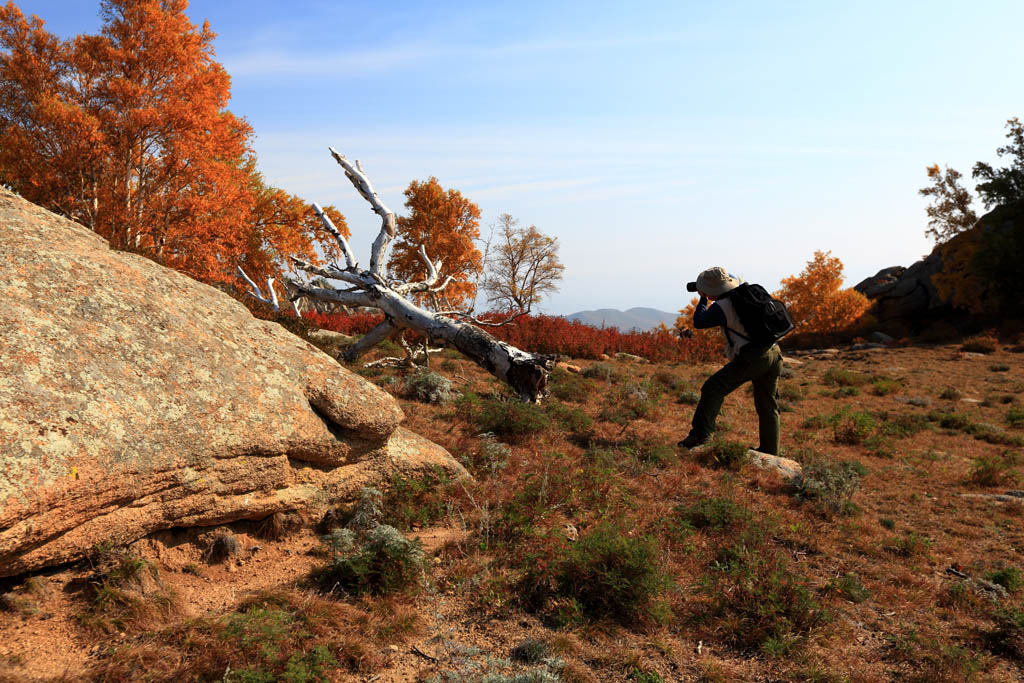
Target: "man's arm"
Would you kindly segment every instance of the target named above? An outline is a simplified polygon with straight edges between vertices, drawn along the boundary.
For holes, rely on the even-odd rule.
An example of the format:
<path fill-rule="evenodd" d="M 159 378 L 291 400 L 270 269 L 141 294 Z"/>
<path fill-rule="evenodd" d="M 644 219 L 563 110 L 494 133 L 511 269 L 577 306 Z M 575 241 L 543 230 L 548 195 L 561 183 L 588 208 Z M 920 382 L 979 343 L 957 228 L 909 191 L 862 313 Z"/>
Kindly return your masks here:
<path fill-rule="evenodd" d="M 708 308 L 706 296 L 701 295 L 693 316 L 693 324 L 695 329 L 703 329 L 715 327 L 726 326 L 727 323 L 725 315 L 721 308 L 715 302 Z"/>

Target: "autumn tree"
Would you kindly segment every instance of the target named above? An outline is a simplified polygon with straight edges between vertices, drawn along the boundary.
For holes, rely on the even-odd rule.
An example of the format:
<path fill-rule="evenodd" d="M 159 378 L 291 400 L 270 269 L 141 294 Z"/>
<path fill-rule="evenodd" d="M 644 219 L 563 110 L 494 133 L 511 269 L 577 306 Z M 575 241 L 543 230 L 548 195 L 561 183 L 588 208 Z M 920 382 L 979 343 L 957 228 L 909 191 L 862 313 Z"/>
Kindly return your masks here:
<path fill-rule="evenodd" d="M 1018 118 L 1014 117 L 1007 121 L 1009 144 L 998 148 L 996 152 L 999 157 L 1007 157 L 1010 163 L 1006 168 L 993 168 L 989 163 L 977 162 L 973 168 L 973 177 L 980 182 L 975 186 L 987 209 L 1024 200 L 1024 126 Z"/>
<path fill-rule="evenodd" d="M 235 282 L 234 265 L 241 260 L 260 278 L 274 274 L 294 253 L 318 261 L 317 242 L 333 248 L 311 231 L 319 224 L 310 208 L 289 194 L 267 186 L 256 171 L 249 123 L 229 112 L 230 78 L 214 57 L 212 32 L 207 22 L 197 28 L 186 15 L 187 0 L 102 0 L 100 7 L 102 26 L 100 35 L 81 35 L 64 42 L 46 31 L 40 18 L 26 19 L 12 1 L 0 8 L 0 179 L 30 200 L 85 225 L 105 237 L 114 248 L 136 252 L 208 282 Z M 339 229 L 348 230 L 337 213 Z"/>
<path fill-rule="evenodd" d="M 429 250 L 429 260 L 440 262 L 439 275 L 442 281 L 452 279 L 442 293 L 420 293 L 421 301 L 435 308 L 466 308 L 474 301 L 477 293 L 473 277 L 483 270 L 482 255 L 474 243 L 479 237 L 480 208 L 457 190 L 443 188 L 435 176 L 425 181 L 412 181 L 405 191 L 405 205 L 410 214 L 397 219 L 398 235 L 387 267 L 394 278 L 406 281 L 425 280 L 429 273 L 420 252 L 421 247 Z"/>
<path fill-rule="evenodd" d="M 498 219 L 499 235 L 487 258 L 487 274 L 484 283 L 488 303 L 502 310 L 527 313 L 545 296 L 557 290 L 563 275 L 564 267 L 558 256 L 559 245 L 557 239 L 543 234 L 532 225 L 525 229 L 519 226 L 519 221 L 508 214 L 503 214 Z"/>
<path fill-rule="evenodd" d="M 831 252 L 816 251 L 813 258 L 799 275 L 782 279 L 782 289 L 774 295 L 785 303 L 795 323 L 795 332 L 800 333 L 833 334 L 848 328 L 866 312 L 870 304 L 868 298 L 851 288 L 843 289 L 843 265 L 839 259 L 831 256 Z"/>
<path fill-rule="evenodd" d="M 944 243 L 956 235 L 971 228 L 977 221 L 977 216 L 971 207 L 973 200 L 972 194 L 959 183 L 962 176 L 957 170 L 947 167 L 944 174 L 937 163 L 926 168 L 931 185 L 919 190 L 919 194 L 932 198 L 932 203 L 926 210 L 929 219 L 929 227 L 924 233 L 932 237 L 936 243 Z"/>

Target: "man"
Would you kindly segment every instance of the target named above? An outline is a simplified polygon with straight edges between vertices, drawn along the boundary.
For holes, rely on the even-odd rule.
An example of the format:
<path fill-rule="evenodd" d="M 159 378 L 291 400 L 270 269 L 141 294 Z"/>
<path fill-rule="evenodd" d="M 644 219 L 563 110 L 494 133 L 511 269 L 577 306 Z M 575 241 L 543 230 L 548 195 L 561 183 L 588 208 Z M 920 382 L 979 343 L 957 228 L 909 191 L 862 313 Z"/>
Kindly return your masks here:
<path fill-rule="evenodd" d="M 730 275 L 723 267 L 712 267 L 699 274 L 696 283 L 700 298 L 693 317 L 694 328 L 700 329 L 721 326 L 725 337 L 725 349 L 729 362 L 705 382 L 701 389 L 701 396 L 694 414 L 690 434 L 678 445 L 690 449 L 707 442 L 716 425 L 716 421 L 725 397 L 747 381 L 753 382 L 755 408 L 759 419 L 759 451 L 777 456 L 779 449 L 779 413 L 777 399 L 777 387 L 782 365 L 781 353 L 777 344 L 757 345 L 750 341 L 729 297 L 730 292 L 741 284 L 741 280 Z M 708 300 L 715 302 L 708 307 Z"/>

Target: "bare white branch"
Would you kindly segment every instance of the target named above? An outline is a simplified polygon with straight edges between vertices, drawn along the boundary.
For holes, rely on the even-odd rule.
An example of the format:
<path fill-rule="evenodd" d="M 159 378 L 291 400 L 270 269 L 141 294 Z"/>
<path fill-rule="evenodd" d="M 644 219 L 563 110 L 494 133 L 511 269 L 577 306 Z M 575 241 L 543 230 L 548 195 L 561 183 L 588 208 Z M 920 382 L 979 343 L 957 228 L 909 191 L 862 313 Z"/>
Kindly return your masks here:
<path fill-rule="evenodd" d="M 346 265 L 348 269 L 355 270 L 358 268 L 358 264 L 345 237 L 339 231 L 330 218 L 316 202 L 312 202 L 312 206 L 321 220 L 325 228 L 333 237 L 345 259 Z"/>
<path fill-rule="evenodd" d="M 268 276 L 266 284 L 268 293 L 265 297 L 260 288 L 247 274 L 241 266 L 237 266 L 237 270 L 250 287 L 249 295 L 263 303 L 270 305 L 276 313 L 280 310 L 279 302 L 274 285 L 274 278 Z M 297 308 L 296 313 L 298 314 Z"/>
<path fill-rule="evenodd" d="M 331 148 L 332 154 L 356 189 L 382 219 L 382 228 L 371 246 L 370 270 L 359 270 L 348 243 L 318 205 L 314 205 L 327 230 L 331 233 L 345 257 L 346 268 L 336 266 L 320 267 L 298 258 L 290 261 L 305 274 L 349 283 L 350 289 L 338 289 L 289 278 L 285 283 L 290 287 L 289 296 L 294 306 L 299 298 L 340 304 L 344 306 L 376 308 L 385 314 L 385 320 L 344 353 L 343 359 L 350 363 L 375 345 L 408 329 L 417 331 L 427 340 L 441 341 L 457 349 L 496 377 L 507 383 L 526 401 L 537 401 L 545 395 L 548 373 L 553 365 L 553 357 L 524 352 L 463 321 L 470 321 L 478 326 L 499 326 L 511 323 L 518 315 L 498 323 L 479 320 L 469 312 L 451 311 L 439 313 L 423 309 L 407 297 L 414 293 L 425 293 L 435 300 L 448 301 L 442 291 L 457 278 L 449 274 L 439 286 L 442 260 L 431 261 L 424 246 L 419 248 L 419 256 L 428 270 L 426 279 L 415 283 L 387 282 L 381 273 L 389 244 L 397 233 L 397 217 L 379 199 L 359 162 L 352 163 Z M 251 288 L 253 297 L 277 307 L 277 299 L 271 280 L 268 298 L 239 266 L 239 272 Z M 403 363 L 413 364 L 417 354 L 422 354 L 425 363 L 433 349 L 413 350 L 404 344 L 408 357 Z"/>
<path fill-rule="evenodd" d="M 394 213 L 382 203 L 364 172 L 358 160 L 353 164 L 331 147 L 328 148 L 335 159 L 343 168 L 347 176 L 360 194 L 371 206 L 374 212 L 381 216 L 382 220 L 381 230 L 374 242 L 371 249 L 370 272 L 379 276 L 382 272 L 382 267 L 390 241 L 397 235 L 397 219 Z"/>
<path fill-rule="evenodd" d="M 364 274 L 343 270 L 332 267 L 322 268 L 314 265 L 302 259 L 293 256 L 291 260 L 295 266 L 307 273 L 317 275 L 329 279 L 334 279 L 343 281 L 357 286 L 364 287 L 374 283 L 373 279 L 368 277 Z"/>
<path fill-rule="evenodd" d="M 300 294 L 311 298 L 334 302 L 347 306 L 358 307 L 364 306 L 373 307 L 377 306 L 373 300 L 365 291 L 361 291 L 356 288 L 345 290 L 339 290 L 332 288 L 314 287 L 307 284 L 292 280 L 290 284 L 297 289 Z"/>

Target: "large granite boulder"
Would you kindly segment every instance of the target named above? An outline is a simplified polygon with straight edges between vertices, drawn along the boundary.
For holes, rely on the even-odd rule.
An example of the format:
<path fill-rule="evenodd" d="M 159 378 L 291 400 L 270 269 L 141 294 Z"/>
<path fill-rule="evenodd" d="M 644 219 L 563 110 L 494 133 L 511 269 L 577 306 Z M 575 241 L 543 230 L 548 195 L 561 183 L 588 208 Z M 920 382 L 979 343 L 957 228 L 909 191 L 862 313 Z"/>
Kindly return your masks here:
<path fill-rule="evenodd" d="M 277 511 L 322 507 L 394 474 L 439 467 L 459 476 L 466 474 L 444 449 L 398 426 L 404 416 L 391 396 L 338 365 L 333 359 L 274 323 L 254 319 L 242 305 L 217 290 L 135 255 L 112 251 L 103 239 L 81 226 L 54 215 L 0 188 L 0 433 L 0 577 L 75 559 L 100 542 L 128 542 L 159 529 L 261 518 Z"/>
<path fill-rule="evenodd" d="M 928 256 L 908 267 L 896 266 L 883 269 L 875 275 L 864 280 L 854 286 L 855 290 L 863 294 L 873 302 L 874 307 L 872 312 L 880 323 L 895 321 L 913 321 L 947 305 L 937 291 L 931 277 L 942 270 L 941 250 L 937 247 Z"/>
<path fill-rule="evenodd" d="M 973 227 L 936 246 L 929 255 L 907 268 L 897 266 L 884 269 L 853 287 L 873 301 L 872 312 L 880 323 L 896 322 L 910 324 L 940 320 L 947 323 L 960 323 L 967 327 L 979 323 L 994 323 L 1012 316 L 1019 317 L 1024 308 L 1020 304 L 1019 290 L 1021 263 L 1024 251 L 1024 199 L 999 206 L 981 217 Z"/>

